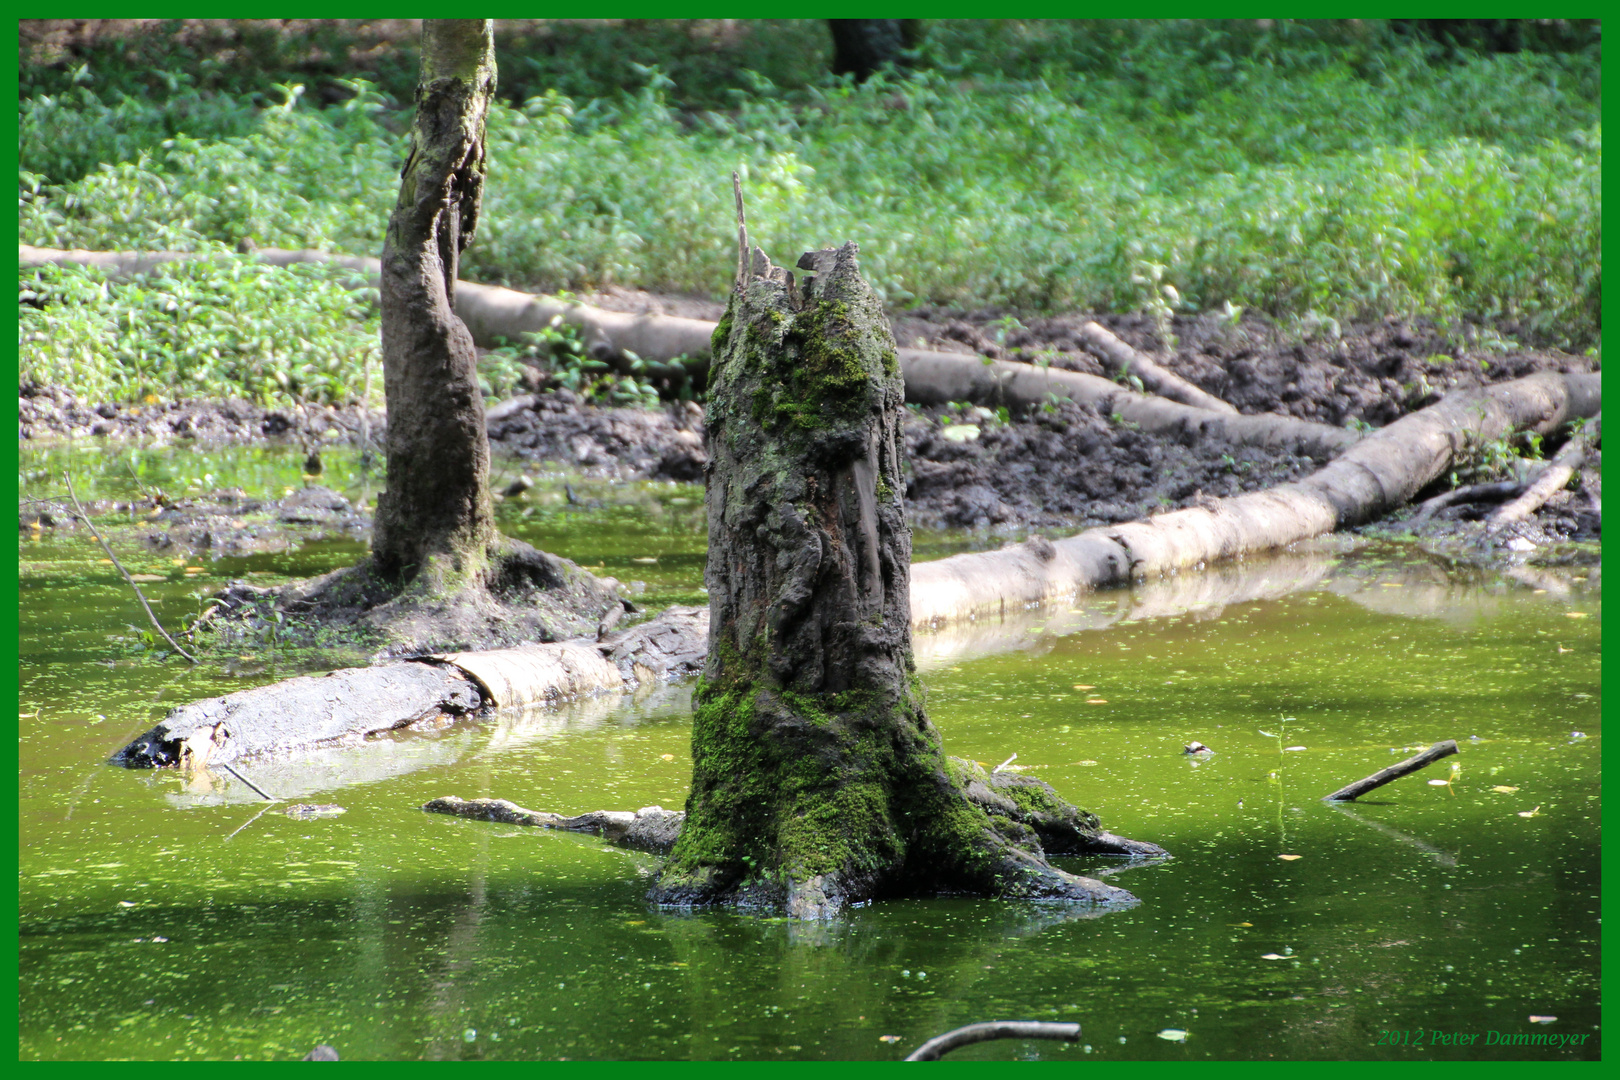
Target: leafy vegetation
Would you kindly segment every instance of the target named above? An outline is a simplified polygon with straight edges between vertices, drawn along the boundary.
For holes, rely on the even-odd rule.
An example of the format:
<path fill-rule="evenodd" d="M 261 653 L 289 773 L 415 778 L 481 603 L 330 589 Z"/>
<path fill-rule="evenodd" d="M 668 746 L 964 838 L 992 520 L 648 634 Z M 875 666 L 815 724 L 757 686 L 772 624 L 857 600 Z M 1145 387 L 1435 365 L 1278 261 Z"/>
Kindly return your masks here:
<path fill-rule="evenodd" d="M 931 303 L 1023 309 L 1147 310 L 1154 315 L 1249 308 L 1282 320 L 1349 320 L 1390 315 L 1514 320 L 1535 340 L 1582 348 L 1596 341 L 1601 295 L 1600 68 L 1596 49 L 1488 54 L 1404 37 L 1376 23 L 934 22 L 913 72 L 856 85 L 810 71 L 803 25 L 748 24 L 717 45 L 683 23 L 611 33 L 567 24 L 513 38 L 502 56 L 502 93 L 535 95 L 492 111 L 487 210 L 465 269 L 469 277 L 549 290 L 621 284 L 718 296 L 731 276 L 733 230 L 726 173 L 742 171 L 754 238 L 777 253 L 857 238 L 865 271 L 891 306 Z M 20 110 L 19 238 L 55 247 L 208 249 L 252 245 L 377 252 L 405 150 L 399 131 L 414 60 L 407 48 L 366 64 L 321 61 L 305 96 L 272 61 L 296 55 L 344 56 L 335 43 L 274 53 L 245 75 L 210 60 L 203 46 L 155 39 L 138 50 L 25 72 Z M 344 77 L 364 68 L 384 87 Z"/>
<path fill-rule="evenodd" d="M 150 279 L 110 280 L 102 269 L 78 266 L 50 266 L 19 272 L 19 327 L 20 381 L 42 385 L 69 385 L 88 400 L 125 401 L 202 397 L 337 403 L 360 399 L 366 366 L 378 362 L 379 322 L 374 304 L 353 288 L 352 272 L 313 263 L 274 268 L 221 253 L 217 257 L 175 262 Z"/>

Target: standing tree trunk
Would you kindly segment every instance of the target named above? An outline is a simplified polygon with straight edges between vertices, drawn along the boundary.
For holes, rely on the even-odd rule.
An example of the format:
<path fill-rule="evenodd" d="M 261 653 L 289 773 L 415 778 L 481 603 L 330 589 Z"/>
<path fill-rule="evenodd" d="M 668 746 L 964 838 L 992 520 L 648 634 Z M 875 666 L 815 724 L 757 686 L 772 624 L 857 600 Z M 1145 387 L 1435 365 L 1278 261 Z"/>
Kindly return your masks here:
<path fill-rule="evenodd" d="M 899 65 L 904 62 L 904 50 L 916 47 L 921 38 L 920 21 L 895 19 L 829 19 L 828 23 L 834 46 L 833 71 L 836 75 L 853 74 L 857 82 L 863 82 L 884 65 Z"/>
<path fill-rule="evenodd" d="M 447 557 L 451 574 L 472 576 L 483 569 L 495 531 L 489 482 L 489 452 L 473 339 L 453 308 L 459 256 L 472 239 L 478 221 L 485 175 L 485 117 L 496 80 L 492 20 L 423 20 L 421 62 L 411 151 L 404 167 L 399 197 L 388 226 L 382 259 L 381 304 L 385 389 L 388 413 L 387 490 L 377 498 L 373 544 L 374 566 L 383 577 L 396 582 L 416 577 L 434 558 Z"/>
<path fill-rule="evenodd" d="M 328 622 L 356 623 L 383 636 L 390 652 L 407 654 L 484 649 L 577 636 L 599 626 L 604 613 L 623 609 L 614 580 L 596 578 L 576 565 L 497 532 L 489 480 L 490 454 L 473 337 L 454 309 L 458 263 L 478 224 L 485 174 L 485 118 L 496 79 L 491 20 L 424 20 L 411 147 L 379 264 L 385 387 L 388 413 L 386 490 L 376 500 L 371 558 L 361 565 L 274 591 L 277 602 L 288 612 Z"/>
<path fill-rule="evenodd" d="M 1013 818 L 993 817 L 967 797 L 966 787 L 984 782 L 970 763 L 948 762 L 925 711 L 912 657 L 908 596 L 911 535 L 904 519 L 900 421 L 904 392 L 895 345 L 877 298 L 860 276 L 854 243 L 801 257 L 802 284 L 754 247 L 715 336 L 707 419 L 710 624 L 707 663 L 694 697 L 693 780 L 684 827 L 650 897 L 667 904 L 783 905 L 796 917 L 818 917 L 878 895 L 950 892 L 1117 902 L 1133 899 L 1125 891 L 1048 866 L 1032 829 Z M 1061 805 L 1095 832 L 1097 819 Z"/>

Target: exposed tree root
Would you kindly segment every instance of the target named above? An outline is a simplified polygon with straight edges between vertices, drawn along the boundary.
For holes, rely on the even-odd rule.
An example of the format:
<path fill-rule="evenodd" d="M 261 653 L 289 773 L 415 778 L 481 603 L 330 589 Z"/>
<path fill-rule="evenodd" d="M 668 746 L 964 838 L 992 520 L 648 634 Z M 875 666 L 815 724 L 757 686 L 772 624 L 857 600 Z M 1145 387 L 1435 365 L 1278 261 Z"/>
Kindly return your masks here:
<path fill-rule="evenodd" d="M 478 567 L 463 568 L 450 556 L 431 556 L 416 575 L 402 585 L 378 573 L 370 560 L 309 580 L 268 589 L 239 586 L 227 598 L 238 604 L 244 601 L 269 601 L 288 615 L 315 626 L 356 627 L 377 645 L 380 658 L 448 651 L 501 648 L 528 642 L 549 642 L 594 635 L 605 612 L 622 605 L 616 580 L 594 576 L 569 560 L 538 550 L 521 541 L 498 536 Z"/>
<path fill-rule="evenodd" d="M 975 763 L 952 757 L 951 766 L 970 779 L 964 788 L 967 799 L 1007 826 L 1021 827 L 1037 855 L 1107 855 L 1138 859 L 1163 860 L 1169 854 L 1158 845 L 1126 839 L 1096 828 L 1096 818 L 1066 802 L 1049 784 L 1017 773 L 987 772 Z M 422 807 L 423 811 L 510 824 L 589 833 L 621 846 L 667 855 L 687 815 L 654 805 L 634 811 L 596 811 L 574 816 L 529 810 L 503 799 L 466 799 L 451 796 L 432 799 Z"/>

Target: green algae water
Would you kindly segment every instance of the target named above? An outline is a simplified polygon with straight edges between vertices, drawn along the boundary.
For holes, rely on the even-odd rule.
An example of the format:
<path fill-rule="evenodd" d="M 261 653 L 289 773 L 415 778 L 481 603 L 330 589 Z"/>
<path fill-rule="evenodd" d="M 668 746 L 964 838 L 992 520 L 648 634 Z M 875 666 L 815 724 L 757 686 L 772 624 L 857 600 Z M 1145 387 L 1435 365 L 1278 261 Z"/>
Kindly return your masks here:
<path fill-rule="evenodd" d="M 569 812 L 682 805 L 689 777 L 689 683 L 240 767 L 282 803 L 269 804 L 229 775 L 126 771 L 103 761 L 174 703 L 274 681 L 318 666 L 323 658 L 265 643 L 207 668 L 155 661 L 137 640 L 145 623 L 126 586 L 86 538 L 24 532 L 20 544 L 20 1058 L 290 1059 L 325 1041 L 348 1059 L 896 1059 L 945 1029 L 990 1018 L 1079 1021 L 1081 1043 L 993 1042 L 957 1051 L 952 1060 L 1210 1059 L 1563 1060 L 1599 1057 L 1598 961 L 1600 606 L 1597 569 L 1484 574 L 1389 548 L 1328 546 L 917 638 L 929 709 L 950 753 L 1029 771 L 1124 835 L 1164 845 L 1174 857 L 1154 864 L 1061 861 L 1133 891 L 1141 903 L 1120 912 L 964 898 L 873 903 L 826 923 L 652 909 L 643 898 L 658 861 L 583 837 L 420 813 L 433 796 L 504 797 L 531 808 Z M 502 504 L 503 529 L 625 581 L 647 608 L 702 600 L 702 492 L 669 485 L 609 485 L 545 476 L 530 497 Z M 297 455 L 259 449 L 196 455 L 146 451 L 136 460 L 57 450 L 24 454 L 24 494 L 44 494 L 61 468 L 72 468 L 82 497 L 130 496 L 138 480 L 176 493 L 233 485 L 271 496 L 297 482 Z M 280 555 L 174 561 L 124 532 L 133 569 L 161 579 L 146 586 L 169 618 L 230 579 L 312 574 L 354 561 L 363 543 L 335 536 Z M 1320 796 L 1448 737 L 1462 752 L 1347 805 L 1324 805 Z M 281 812 L 289 801 L 341 804 L 343 815 L 300 821 Z M 352 461 L 330 456 L 327 482 L 360 496 Z M 940 534 L 918 539 L 931 555 L 985 542 Z M 1182 753 L 1196 739 L 1214 754 Z"/>

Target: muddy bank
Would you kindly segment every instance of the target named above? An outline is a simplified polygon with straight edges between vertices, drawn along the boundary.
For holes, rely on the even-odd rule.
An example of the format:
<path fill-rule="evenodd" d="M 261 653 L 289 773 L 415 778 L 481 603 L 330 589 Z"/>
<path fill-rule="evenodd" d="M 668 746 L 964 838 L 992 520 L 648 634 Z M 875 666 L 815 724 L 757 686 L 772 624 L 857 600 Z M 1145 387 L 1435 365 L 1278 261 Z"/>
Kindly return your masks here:
<path fill-rule="evenodd" d="M 1522 346 L 1512 326 L 1467 326 L 1452 336 L 1426 321 L 1389 321 L 1341 327 L 1329 322 L 1281 327 L 1249 314 L 1231 320 L 1212 314 L 1173 320 L 1174 350 L 1164 350 L 1153 321 L 1145 315 L 1075 315 L 1023 319 L 995 310 L 968 313 L 923 309 L 893 319 L 901 344 L 1042 364 L 1129 381 L 1129 377 L 1088 349 L 1081 328 L 1093 319 L 1170 371 L 1246 413 L 1270 412 L 1335 425 L 1380 427 L 1447 394 L 1544 370 L 1595 371 L 1597 359 Z M 1326 460 L 1275 448 L 1233 445 L 1215 437 L 1181 441 L 1147 432 L 1063 398 L 1019 416 L 983 406 L 913 408 L 905 426 L 908 466 L 907 507 L 914 525 L 1016 532 L 1030 528 L 1070 529 L 1127 521 L 1300 479 Z M 566 464 L 597 478 L 701 481 L 706 460 L 702 408 L 688 401 L 653 410 L 596 407 L 534 370 L 528 393 L 489 406 L 487 423 L 495 452 L 521 462 Z M 19 426 L 22 440 L 90 436 L 203 446 L 280 440 L 306 451 L 334 441 L 358 444 L 362 427 L 359 408 L 266 409 L 243 401 L 120 405 L 82 402 L 65 389 L 29 386 L 19 392 Z M 1531 520 L 1501 533 L 1493 542 L 1546 545 L 1599 537 L 1601 529 L 1601 454 L 1593 452 L 1570 484 Z M 1479 538 L 1478 522 L 1496 506 L 1489 500 L 1461 503 L 1415 523 L 1408 512 L 1369 527 L 1454 542 Z M 622 312 L 716 318 L 722 307 L 712 301 L 615 289 L 581 299 Z M 1511 448 L 1482 448 L 1480 467 L 1457 474 L 1459 485 L 1508 476 Z M 387 418 L 373 410 L 366 418 L 370 446 L 381 447 Z M 218 548 L 218 529 L 204 542 L 175 537 L 180 545 Z M 48 509 L 32 519 L 48 527 L 62 517 Z M 1539 449 L 1548 456 L 1559 448 L 1556 436 Z"/>

